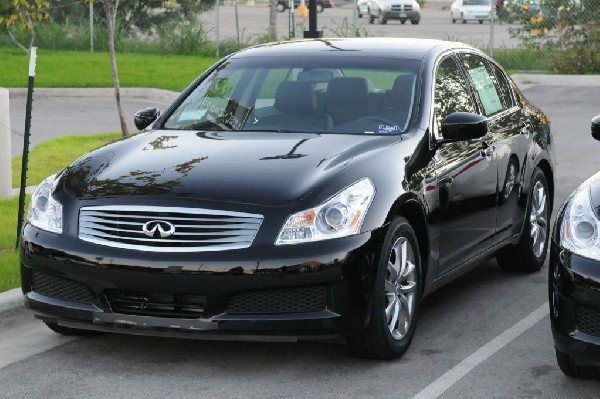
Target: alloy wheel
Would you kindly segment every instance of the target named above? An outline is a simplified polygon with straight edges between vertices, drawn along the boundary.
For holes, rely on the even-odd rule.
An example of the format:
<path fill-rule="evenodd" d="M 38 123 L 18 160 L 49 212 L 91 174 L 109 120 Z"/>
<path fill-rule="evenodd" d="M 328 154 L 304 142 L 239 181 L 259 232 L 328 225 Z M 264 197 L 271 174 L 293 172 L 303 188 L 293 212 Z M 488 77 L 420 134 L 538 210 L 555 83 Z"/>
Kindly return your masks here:
<path fill-rule="evenodd" d="M 545 188 L 542 182 L 537 181 L 534 187 L 530 216 L 531 230 L 531 241 L 533 252 L 536 257 L 540 257 L 544 250 L 546 243 L 548 231 L 548 215 L 547 196 Z"/>
<path fill-rule="evenodd" d="M 399 237 L 393 245 L 388 258 L 385 282 L 385 312 L 388 328 L 392 336 L 396 340 L 400 340 L 405 336 L 411 325 L 413 319 L 417 297 L 417 279 L 414 249 L 406 237 Z"/>

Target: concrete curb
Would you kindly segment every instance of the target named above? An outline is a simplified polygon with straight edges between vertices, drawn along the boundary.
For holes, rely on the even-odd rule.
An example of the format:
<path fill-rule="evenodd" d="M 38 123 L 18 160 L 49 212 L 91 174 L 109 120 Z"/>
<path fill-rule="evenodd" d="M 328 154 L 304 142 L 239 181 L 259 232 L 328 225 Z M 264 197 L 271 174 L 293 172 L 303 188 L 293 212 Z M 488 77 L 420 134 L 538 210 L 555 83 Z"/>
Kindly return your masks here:
<path fill-rule="evenodd" d="M 24 306 L 24 298 L 22 292 L 20 288 L 16 288 L 5 292 L 0 292 L 0 313 L 4 312 L 20 307 Z"/>
<path fill-rule="evenodd" d="M 511 77 L 519 87 L 522 90 L 538 85 L 551 86 L 600 86 L 600 75 L 560 75 L 538 74 L 513 74 Z"/>
<path fill-rule="evenodd" d="M 114 88 L 36 88 L 34 91 L 34 98 L 63 97 L 114 97 Z M 121 88 L 120 92 L 122 98 L 128 98 L 145 99 L 170 103 L 180 94 L 178 92 L 167 90 L 151 88 Z M 9 94 L 11 98 L 27 97 L 27 88 L 9 88 Z"/>

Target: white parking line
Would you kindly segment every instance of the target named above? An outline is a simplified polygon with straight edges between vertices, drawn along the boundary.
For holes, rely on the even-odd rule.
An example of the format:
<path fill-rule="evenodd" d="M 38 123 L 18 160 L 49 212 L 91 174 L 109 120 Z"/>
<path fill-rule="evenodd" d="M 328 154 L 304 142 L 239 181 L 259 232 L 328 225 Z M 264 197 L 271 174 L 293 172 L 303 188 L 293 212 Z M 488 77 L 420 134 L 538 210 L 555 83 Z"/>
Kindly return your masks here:
<path fill-rule="evenodd" d="M 411 399 L 430 399 L 437 398 L 450 388 L 463 377 L 476 367 L 537 323 L 549 314 L 549 304 L 546 302 L 536 310 L 480 348 L 475 352 L 434 381 Z"/>
<path fill-rule="evenodd" d="M 75 337 L 64 336 L 53 332 L 45 326 L 42 322 L 36 321 L 36 322 L 17 328 L 0 332 L 0 369 L 17 362 L 46 351 L 55 347 L 60 346 L 79 338 Z"/>

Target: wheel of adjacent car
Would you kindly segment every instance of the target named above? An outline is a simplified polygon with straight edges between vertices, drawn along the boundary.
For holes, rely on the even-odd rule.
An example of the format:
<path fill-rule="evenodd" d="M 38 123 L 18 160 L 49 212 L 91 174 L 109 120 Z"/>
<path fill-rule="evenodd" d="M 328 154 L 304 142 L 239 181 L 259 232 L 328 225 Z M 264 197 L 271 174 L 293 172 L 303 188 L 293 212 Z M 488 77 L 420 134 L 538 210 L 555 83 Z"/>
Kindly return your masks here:
<path fill-rule="evenodd" d="M 372 14 L 370 9 L 368 10 L 369 18 L 369 24 L 373 24 L 375 20 L 375 16 Z"/>
<path fill-rule="evenodd" d="M 463 24 L 466 24 L 467 22 L 465 18 L 464 19 L 464 15 L 465 14 L 461 13 L 461 19 Z"/>
<path fill-rule="evenodd" d="M 456 18 L 455 18 L 453 13 L 451 11 L 451 19 L 452 23 L 456 23 Z"/>
<path fill-rule="evenodd" d="M 418 24 L 419 24 L 420 20 L 418 19 L 411 19 L 411 24 L 415 25 Z"/>
<path fill-rule="evenodd" d="M 358 18 L 362 18 L 363 16 L 359 7 L 357 7 L 357 14 Z"/>
<path fill-rule="evenodd" d="M 479 24 L 482 24 L 483 22 L 483 20 L 479 20 Z"/>
<path fill-rule="evenodd" d="M 384 14 L 380 11 L 378 15 L 378 22 L 383 25 L 387 23 L 387 18 L 385 18 Z"/>
<path fill-rule="evenodd" d="M 525 219 L 525 223 L 518 243 L 503 249 L 497 255 L 497 260 L 500 266 L 505 270 L 509 271 L 532 272 L 540 270 L 545 260 L 547 252 L 549 238 L 551 209 L 550 194 L 548 190 L 548 184 L 545 175 L 541 169 L 536 167 L 533 173 Z"/>
<path fill-rule="evenodd" d="M 322 3 L 317 3 L 317 11 L 318 13 L 322 13 L 324 11 L 324 7 Z"/>
<path fill-rule="evenodd" d="M 557 362 L 562 372 L 567 376 L 575 378 L 590 379 L 600 379 L 600 368 L 587 366 L 580 366 L 574 363 L 570 356 L 556 348 L 555 349 Z"/>
<path fill-rule="evenodd" d="M 65 335 L 78 336 L 92 336 L 101 334 L 101 332 L 91 330 L 79 329 L 72 328 L 59 325 L 57 323 L 49 322 L 44 322 L 51 330 L 57 333 Z"/>
<path fill-rule="evenodd" d="M 406 22 L 406 19 L 400 19 L 400 23 L 403 24 L 407 23 Z"/>
<path fill-rule="evenodd" d="M 401 356 L 408 348 L 414 335 L 422 290 L 421 285 L 421 262 L 417 238 L 413 229 L 409 222 L 403 217 L 397 217 L 390 223 L 381 249 L 378 267 L 371 293 L 371 318 L 368 327 L 364 330 L 348 339 L 349 348 L 357 355 L 363 357 L 382 359 L 391 359 Z"/>
<path fill-rule="evenodd" d="M 281 2 L 278 2 L 276 6 L 276 10 L 279 12 L 284 12 L 287 8 L 286 4 L 285 3 L 280 1 Z"/>

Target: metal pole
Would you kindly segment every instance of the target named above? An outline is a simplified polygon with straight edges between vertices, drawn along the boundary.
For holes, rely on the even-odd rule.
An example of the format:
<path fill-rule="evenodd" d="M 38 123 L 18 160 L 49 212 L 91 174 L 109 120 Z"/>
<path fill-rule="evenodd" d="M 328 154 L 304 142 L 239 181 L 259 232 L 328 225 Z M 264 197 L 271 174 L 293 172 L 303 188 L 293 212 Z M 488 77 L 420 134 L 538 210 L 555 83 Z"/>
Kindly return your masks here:
<path fill-rule="evenodd" d="M 93 13 L 93 1 L 89 1 L 89 15 L 90 35 L 90 52 L 94 52 L 94 34 Z"/>
<path fill-rule="evenodd" d="M 495 15 L 496 17 L 495 11 L 496 11 L 493 5 L 491 3 L 490 8 L 491 6 L 490 13 L 490 38 L 488 52 L 489 56 L 493 58 L 494 46 L 494 41 L 495 19 Z"/>
<path fill-rule="evenodd" d="M 356 25 L 357 23 L 357 12 L 358 14 L 357 7 L 357 1 L 359 0 L 353 0 L 353 5 L 352 24 L 353 34 L 356 35 L 357 29 Z"/>
<path fill-rule="evenodd" d="M 216 57 L 220 57 L 220 41 L 219 22 L 219 11 L 220 5 L 219 7 L 220 0 L 217 0 L 216 3 L 216 53 Z"/>
<path fill-rule="evenodd" d="M 235 16 L 236 27 L 237 39 L 237 43 L 238 51 L 240 48 L 240 33 L 239 29 L 238 10 L 238 1 L 236 0 L 234 0 Z"/>
<path fill-rule="evenodd" d="M 322 31 L 317 31 L 317 4 L 316 0 L 309 0 L 308 12 L 309 22 L 309 30 L 304 32 L 304 38 L 321 38 L 323 33 Z"/>
<path fill-rule="evenodd" d="M 30 51 L 29 76 L 26 107 L 25 128 L 24 143 L 22 157 L 21 182 L 20 188 L 19 201 L 17 231 L 16 248 L 19 246 L 20 236 L 23 223 L 25 196 L 28 162 L 30 133 L 31 123 L 31 116 L 33 96 L 34 80 L 36 64 L 36 47 L 32 47 Z"/>

